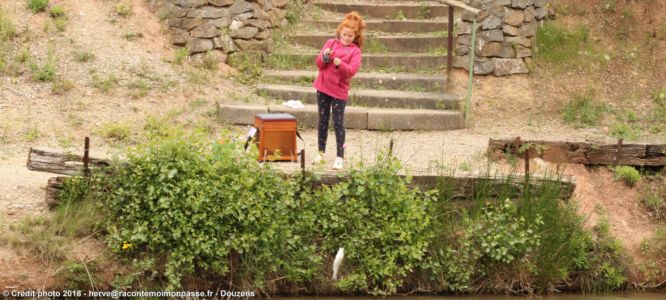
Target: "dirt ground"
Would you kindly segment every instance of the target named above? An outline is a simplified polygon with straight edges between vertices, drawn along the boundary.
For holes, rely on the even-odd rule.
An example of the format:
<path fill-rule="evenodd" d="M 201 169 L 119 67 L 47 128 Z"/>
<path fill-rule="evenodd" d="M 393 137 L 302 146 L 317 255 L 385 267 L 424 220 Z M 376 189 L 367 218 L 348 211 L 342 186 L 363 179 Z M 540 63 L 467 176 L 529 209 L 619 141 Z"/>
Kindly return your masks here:
<path fill-rule="evenodd" d="M 52 93 L 52 84 L 34 80 L 25 64 L 14 62 L 15 74 L 0 74 L 0 224 L 0 231 L 28 216 L 50 215 L 44 200 L 46 181 L 54 175 L 26 170 L 26 163 L 29 147 L 46 146 L 81 151 L 84 136 L 91 136 L 93 149 L 98 153 L 116 152 L 126 145 L 101 137 L 105 124 L 122 122 L 136 131 L 141 131 L 147 117 L 177 112 L 177 120 L 186 124 L 214 121 L 211 115 L 215 102 L 233 101 L 251 94 L 252 87 L 241 85 L 225 77 L 224 72 L 204 72 L 187 64 L 180 66 L 172 64 L 174 51 L 169 45 L 157 19 L 148 11 L 146 1 L 61 0 L 50 3 L 62 5 L 68 14 L 67 26 L 64 32 L 57 31 L 46 14 L 33 14 L 27 11 L 23 1 L 4 1 L 0 6 L 14 21 L 20 36 L 11 44 L 8 56 L 11 62 L 25 48 L 39 66 L 45 62 L 50 47 L 56 53 L 58 78 L 73 82 L 74 88 L 62 96 Z M 347 130 L 347 159 L 350 163 L 371 162 L 378 150 L 386 148 L 392 138 L 395 142 L 394 153 L 412 172 L 429 172 L 438 164 L 451 166 L 461 172 L 468 167 L 473 171 L 485 167 L 484 155 L 489 138 L 509 138 L 519 136 L 524 139 L 613 142 L 607 127 L 573 128 L 563 123 L 558 111 L 564 101 L 590 81 L 575 72 L 549 77 L 547 73 L 506 77 L 474 77 L 474 116 L 471 128 L 444 132 L 388 132 Z M 575 201 L 579 202 L 580 214 L 588 218 L 590 226 L 598 220 L 600 207 L 607 213 L 613 235 L 619 238 L 630 253 L 638 256 L 640 243 L 654 234 L 657 226 L 649 221 L 640 202 L 639 188 L 629 188 L 614 181 L 611 172 L 604 168 L 591 169 L 571 164 L 565 173 L 576 177 Z M 44 265 L 41 261 L 6 244 L 0 244 L 0 288 L 45 288 L 55 283 L 52 275 L 59 271 L 56 266 Z M 455 71 L 452 91 L 465 96 L 467 87 L 467 72 Z M 648 94 L 662 76 L 635 79 L 637 89 L 643 88 L 641 95 Z M 99 79 L 111 75 L 117 77 L 118 85 L 109 92 L 103 92 L 95 86 Z M 135 98 L 128 86 L 140 80 L 151 86 L 147 95 Z M 307 153 L 314 153 L 316 146 L 316 131 L 306 129 L 303 133 Z M 666 135 L 662 133 L 644 133 L 637 142 L 666 143 Z M 96 248 L 86 243 L 77 246 L 71 258 L 82 260 L 95 256 L 83 250 Z M 131 5 L 133 14 L 126 19 L 115 14 L 114 7 L 119 1 Z M 78 62 L 73 58 L 78 50 L 95 54 L 91 62 Z M 329 164 L 334 160 L 334 138 L 330 136 L 326 158 Z M 139 32 L 143 38 L 129 40 L 123 36 Z M 192 105 L 197 100 L 204 101 L 204 106 Z M 219 132 L 222 126 L 215 124 L 214 131 Z M 557 82 L 567 82 L 564 87 Z"/>

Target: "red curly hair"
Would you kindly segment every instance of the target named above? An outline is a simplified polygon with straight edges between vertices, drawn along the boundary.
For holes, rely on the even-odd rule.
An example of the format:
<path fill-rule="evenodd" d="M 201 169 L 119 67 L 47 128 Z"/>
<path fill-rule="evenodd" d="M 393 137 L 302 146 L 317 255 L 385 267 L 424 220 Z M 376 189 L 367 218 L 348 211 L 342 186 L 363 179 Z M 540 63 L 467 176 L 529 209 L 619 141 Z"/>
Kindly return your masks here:
<path fill-rule="evenodd" d="M 337 28 L 336 32 L 336 36 L 340 39 L 340 34 L 343 28 L 348 28 L 355 32 L 355 37 L 353 43 L 357 45 L 361 49 L 363 46 L 364 40 L 365 38 L 364 33 L 366 26 L 365 22 L 364 22 L 362 17 L 357 11 L 352 11 L 344 16 L 344 18 Z"/>

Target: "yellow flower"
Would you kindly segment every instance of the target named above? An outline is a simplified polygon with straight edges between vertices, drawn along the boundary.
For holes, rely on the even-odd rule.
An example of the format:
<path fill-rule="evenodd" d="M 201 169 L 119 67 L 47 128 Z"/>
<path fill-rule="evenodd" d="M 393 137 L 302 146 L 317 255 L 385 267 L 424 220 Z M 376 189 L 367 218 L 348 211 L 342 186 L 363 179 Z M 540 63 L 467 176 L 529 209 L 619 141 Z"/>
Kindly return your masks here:
<path fill-rule="evenodd" d="M 122 250 L 124 250 L 128 249 L 132 247 L 132 244 L 130 243 L 123 243 L 122 248 Z"/>

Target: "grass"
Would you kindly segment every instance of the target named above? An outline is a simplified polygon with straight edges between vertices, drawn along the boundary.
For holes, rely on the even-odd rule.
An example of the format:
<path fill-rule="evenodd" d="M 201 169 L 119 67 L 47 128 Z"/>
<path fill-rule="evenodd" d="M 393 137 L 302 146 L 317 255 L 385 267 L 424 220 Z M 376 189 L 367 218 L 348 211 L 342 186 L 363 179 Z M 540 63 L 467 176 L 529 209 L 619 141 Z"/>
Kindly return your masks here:
<path fill-rule="evenodd" d="M 596 126 L 603 118 L 605 110 L 606 110 L 604 105 L 600 104 L 593 100 L 594 93 L 591 89 L 584 94 L 578 94 L 574 95 L 573 99 L 566 103 L 561 113 L 563 120 L 567 123 L 572 125 L 577 128 L 588 126 Z"/>
<path fill-rule="evenodd" d="M 33 13 L 37 13 L 46 11 L 46 9 L 48 6 L 49 1 L 47 0 L 28 0 L 27 3 L 27 8 Z"/>
<path fill-rule="evenodd" d="M 151 87 L 148 83 L 143 80 L 139 79 L 131 82 L 128 85 L 129 93 L 132 98 L 136 99 L 144 97 L 150 92 L 151 88 Z"/>
<path fill-rule="evenodd" d="M 594 48 L 590 40 L 590 29 L 584 25 L 581 25 L 572 30 L 566 28 L 551 22 L 547 22 L 537 30 L 537 41 L 533 50 L 534 57 L 537 63 L 540 62 L 548 63 L 570 68 L 572 64 L 587 65 L 593 60 L 596 53 Z"/>
<path fill-rule="evenodd" d="M 208 52 L 203 56 L 202 61 L 202 67 L 207 70 L 215 71 L 219 69 L 220 58 L 218 54 L 213 52 Z"/>
<path fill-rule="evenodd" d="M 116 142 L 125 142 L 129 141 L 132 131 L 131 125 L 127 122 L 108 122 L 101 125 L 96 130 L 97 133 L 104 138 L 109 139 Z"/>
<path fill-rule="evenodd" d="M 96 74 L 93 74 L 93 86 L 98 89 L 102 92 L 104 93 L 108 93 L 113 89 L 119 85 L 119 81 L 117 77 L 114 75 L 108 75 L 104 77 L 101 77 Z"/>
<path fill-rule="evenodd" d="M 666 173 L 656 174 L 652 176 L 645 176 L 645 187 L 642 193 L 642 200 L 650 213 L 656 220 L 666 220 Z"/>
<path fill-rule="evenodd" d="M 0 8 L 0 41 L 4 46 L 4 43 L 10 40 L 16 36 L 16 29 L 14 24 L 10 17 Z M 0 55 L 3 50 L 0 46 Z"/>
<path fill-rule="evenodd" d="M 138 32 L 127 32 L 122 34 L 122 38 L 126 39 L 128 41 L 134 41 L 140 39 L 144 37 L 142 33 Z"/>
<path fill-rule="evenodd" d="M 371 37 L 367 39 L 363 48 L 365 53 L 371 53 L 376 54 L 385 53 L 389 52 L 389 51 L 388 47 L 383 44 L 379 40 L 379 39 L 372 37 Z"/>
<path fill-rule="evenodd" d="M 55 80 L 54 80 L 52 84 L 51 90 L 53 94 L 62 96 L 63 95 L 64 95 L 75 87 L 75 85 L 73 82 L 66 79 L 59 78 Z"/>
<path fill-rule="evenodd" d="M 186 48 L 180 48 L 174 51 L 174 63 L 178 65 L 182 65 L 185 60 L 185 59 L 189 57 L 189 50 Z"/>
<path fill-rule="evenodd" d="M 33 71 L 33 76 L 36 80 L 44 82 L 49 82 L 54 80 L 57 76 L 56 72 L 56 65 L 55 46 L 50 45 L 48 51 L 46 61 L 44 65 L 40 67 L 36 67 Z"/>
<path fill-rule="evenodd" d="M 629 166 L 618 166 L 610 169 L 614 172 L 614 180 L 620 180 L 624 182 L 628 186 L 632 187 L 641 180 L 641 175 L 638 170 L 633 167 Z"/>
<path fill-rule="evenodd" d="M 37 140 L 41 135 L 41 134 L 37 127 L 35 126 L 33 126 L 29 128 L 25 134 L 24 138 L 26 142 L 33 142 Z"/>
<path fill-rule="evenodd" d="M 263 71 L 263 67 L 261 59 L 261 55 L 258 53 L 247 52 L 249 53 L 235 53 L 229 56 L 228 60 L 228 64 L 233 67 L 238 71 L 232 78 L 239 82 L 244 84 L 248 84 L 256 82 L 262 75 Z M 269 57 L 274 56 L 270 55 Z"/>
<path fill-rule="evenodd" d="M 89 62 L 94 60 L 95 59 L 95 55 L 93 53 L 86 51 L 74 51 L 73 54 L 75 61 L 80 62 Z"/>
<path fill-rule="evenodd" d="M 123 18 L 127 18 L 133 15 L 133 11 L 132 6 L 125 3 L 117 3 L 114 9 L 114 12 L 119 16 Z"/>

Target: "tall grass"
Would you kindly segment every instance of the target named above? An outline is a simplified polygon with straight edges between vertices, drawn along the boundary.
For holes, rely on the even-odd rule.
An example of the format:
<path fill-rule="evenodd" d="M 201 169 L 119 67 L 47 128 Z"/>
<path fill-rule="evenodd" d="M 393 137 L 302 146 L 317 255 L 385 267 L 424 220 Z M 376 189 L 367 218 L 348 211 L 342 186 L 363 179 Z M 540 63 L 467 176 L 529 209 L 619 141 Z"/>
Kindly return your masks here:
<path fill-rule="evenodd" d="M 534 48 L 534 57 L 537 62 L 542 62 L 565 65 L 570 65 L 576 63 L 589 62 L 591 56 L 594 52 L 594 48 L 590 41 L 590 31 L 586 26 L 581 25 L 572 30 L 566 28 L 552 22 L 546 22 L 543 26 L 538 28 L 537 35 L 536 44 Z"/>

